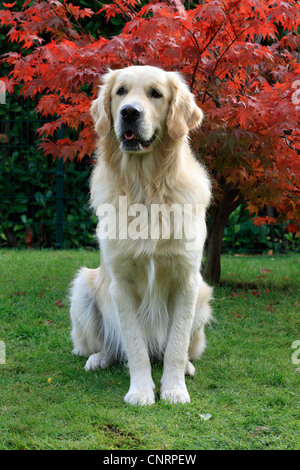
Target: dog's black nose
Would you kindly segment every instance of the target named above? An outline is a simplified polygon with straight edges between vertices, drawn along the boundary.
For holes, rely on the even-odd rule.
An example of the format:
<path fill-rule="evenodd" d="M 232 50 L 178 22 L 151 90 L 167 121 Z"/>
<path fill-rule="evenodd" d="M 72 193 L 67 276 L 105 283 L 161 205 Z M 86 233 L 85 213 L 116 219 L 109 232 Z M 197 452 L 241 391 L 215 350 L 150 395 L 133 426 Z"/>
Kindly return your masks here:
<path fill-rule="evenodd" d="M 126 121 L 130 122 L 135 121 L 140 118 L 141 114 L 142 114 L 142 110 L 139 106 L 135 105 L 136 106 L 130 105 L 124 105 L 121 109 L 120 113 L 121 113 L 122 118 Z"/>

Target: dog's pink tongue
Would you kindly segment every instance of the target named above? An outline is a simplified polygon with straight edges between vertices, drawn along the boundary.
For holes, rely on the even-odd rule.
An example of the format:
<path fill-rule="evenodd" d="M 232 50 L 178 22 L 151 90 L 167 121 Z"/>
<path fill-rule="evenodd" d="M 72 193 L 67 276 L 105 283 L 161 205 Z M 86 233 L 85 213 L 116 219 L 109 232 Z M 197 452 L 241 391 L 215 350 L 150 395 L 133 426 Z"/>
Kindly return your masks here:
<path fill-rule="evenodd" d="M 135 135 L 132 131 L 127 131 L 129 132 L 125 133 L 125 137 L 127 140 L 131 140 L 134 139 Z"/>

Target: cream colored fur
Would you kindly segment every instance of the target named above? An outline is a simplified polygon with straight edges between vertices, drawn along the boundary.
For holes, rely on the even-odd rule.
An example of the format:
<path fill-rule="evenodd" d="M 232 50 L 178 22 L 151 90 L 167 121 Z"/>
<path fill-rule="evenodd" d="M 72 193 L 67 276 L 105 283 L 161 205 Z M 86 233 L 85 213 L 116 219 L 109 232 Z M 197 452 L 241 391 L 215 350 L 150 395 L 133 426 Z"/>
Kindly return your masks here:
<path fill-rule="evenodd" d="M 187 236 L 176 239 L 173 231 L 169 239 L 157 238 L 138 239 L 122 238 L 100 240 L 101 266 L 96 269 L 82 268 L 73 282 L 71 300 L 72 339 L 74 346 L 74 352 L 88 357 L 85 370 L 105 368 L 113 361 L 128 361 L 130 373 L 130 387 L 125 399 L 126 403 L 146 405 L 154 403 L 154 385 L 151 375 L 151 358 L 163 359 L 163 373 L 161 383 L 161 398 L 173 403 L 184 403 L 190 401 L 185 381 L 185 374 L 193 375 L 195 370 L 190 361 L 198 359 L 205 347 L 204 327 L 211 318 L 210 302 L 212 289 L 201 279 L 200 268 L 203 247 L 206 235 L 205 212 L 210 200 L 210 184 L 207 174 L 191 153 L 188 141 L 188 132 L 200 125 L 203 115 L 201 110 L 197 107 L 193 96 L 179 74 L 147 66 L 137 66 L 109 72 L 104 78 L 98 98 L 93 102 L 91 111 L 99 137 L 97 145 L 97 160 L 91 180 L 91 205 L 99 217 L 104 204 L 111 204 L 124 223 L 129 224 L 119 205 L 119 196 L 127 197 L 128 207 L 134 204 L 143 204 L 149 211 L 153 204 L 179 205 L 198 204 L 201 211 L 193 212 L 189 228 L 197 237 L 192 249 L 187 249 Z M 131 152 L 122 149 L 122 125 L 120 113 L 122 105 L 138 103 L 143 111 L 141 122 L 141 136 L 146 140 L 157 136 L 149 148 Z M 153 89 L 159 90 L 162 96 L 157 99 L 151 95 Z M 117 94 L 122 86 L 127 90 L 123 95 Z"/>

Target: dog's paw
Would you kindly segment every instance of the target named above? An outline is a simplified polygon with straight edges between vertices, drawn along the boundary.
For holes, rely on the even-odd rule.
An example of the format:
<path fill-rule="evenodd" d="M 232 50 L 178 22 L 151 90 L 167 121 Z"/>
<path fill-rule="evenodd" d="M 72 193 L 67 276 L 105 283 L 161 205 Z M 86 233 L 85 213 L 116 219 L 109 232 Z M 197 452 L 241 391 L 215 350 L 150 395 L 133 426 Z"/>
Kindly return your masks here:
<path fill-rule="evenodd" d="M 79 348 L 75 348 L 72 350 L 72 354 L 81 356 L 82 355 L 83 355 L 80 349 Z"/>
<path fill-rule="evenodd" d="M 126 403 L 134 405 L 151 405 L 155 403 L 155 398 L 153 389 L 138 390 L 130 388 L 124 399 Z"/>
<path fill-rule="evenodd" d="M 85 365 L 85 370 L 87 371 L 94 370 L 99 368 L 103 369 L 107 368 L 110 362 L 108 356 L 103 353 L 99 352 L 101 353 L 95 353 L 90 356 L 87 361 Z"/>
<path fill-rule="evenodd" d="M 186 365 L 185 374 L 186 375 L 190 376 L 194 376 L 196 371 L 195 368 L 190 361 L 187 361 Z"/>
<path fill-rule="evenodd" d="M 190 397 L 185 384 L 181 385 L 178 384 L 177 387 L 174 383 L 174 385 L 167 387 L 163 387 L 162 385 L 161 392 L 161 399 L 169 403 L 175 404 L 182 403 L 190 403 Z"/>
<path fill-rule="evenodd" d="M 184 380 L 177 380 L 171 376 L 170 377 L 166 377 L 162 380 L 160 393 L 161 399 L 169 403 L 190 403 L 190 398 L 189 393 L 187 390 L 186 385 Z"/>

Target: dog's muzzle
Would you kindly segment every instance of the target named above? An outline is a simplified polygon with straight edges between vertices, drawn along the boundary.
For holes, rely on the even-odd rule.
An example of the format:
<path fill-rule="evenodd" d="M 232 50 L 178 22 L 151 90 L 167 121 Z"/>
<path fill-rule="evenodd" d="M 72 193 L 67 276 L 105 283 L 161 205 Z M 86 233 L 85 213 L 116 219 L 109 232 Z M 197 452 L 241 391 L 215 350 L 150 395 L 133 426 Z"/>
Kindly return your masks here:
<path fill-rule="evenodd" d="M 128 151 L 139 151 L 148 148 L 152 143 L 155 139 L 155 133 L 149 140 L 144 140 L 141 134 L 141 121 L 143 117 L 143 110 L 138 104 L 132 105 L 127 104 L 122 107 L 120 111 L 121 119 L 121 146 L 123 150 Z"/>

